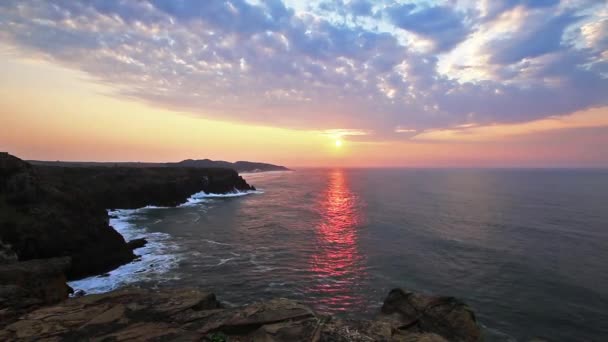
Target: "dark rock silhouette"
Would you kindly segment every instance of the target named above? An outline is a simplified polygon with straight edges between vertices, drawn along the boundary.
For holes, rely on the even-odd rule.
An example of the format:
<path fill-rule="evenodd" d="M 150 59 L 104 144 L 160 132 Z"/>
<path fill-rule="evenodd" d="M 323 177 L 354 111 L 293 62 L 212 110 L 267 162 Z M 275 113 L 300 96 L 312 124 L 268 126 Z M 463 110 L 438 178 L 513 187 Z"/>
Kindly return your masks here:
<path fill-rule="evenodd" d="M 144 247 L 147 243 L 147 240 L 144 238 L 139 238 L 130 241 L 127 243 L 130 249 L 134 250 L 140 248 Z"/>
<path fill-rule="evenodd" d="M 0 153 L 0 262 L 26 260 L 68 256 L 73 260 L 67 274 L 70 279 L 103 273 L 134 259 L 133 248 L 141 247 L 141 241 L 127 244 L 121 235 L 110 226 L 106 209 L 143 207 L 147 205 L 164 206 L 175 206 L 185 202 L 192 194 L 199 192 L 225 193 L 235 191 L 253 190 L 237 172 L 231 169 L 213 168 L 170 168 L 82 167 L 34 166 L 6 153 Z"/>
<path fill-rule="evenodd" d="M 165 167 L 178 167 L 201 168 L 228 168 L 233 169 L 238 172 L 256 172 L 279 171 L 287 171 L 291 170 L 283 166 L 265 163 L 244 161 L 231 162 L 223 161 L 216 161 L 208 159 L 189 159 L 178 162 L 158 163 L 132 162 L 75 162 L 53 161 L 41 161 L 33 160 L 28 162 L 34 165 L 49 166 L 76 167 L 117 167 L 140 168 Z"/>
<path fill-rule="evenodd" d="M 190 167 L 203 168 L 216 167 L 231 168 L 239 172 L 255 172 L 278 171 L 289 171 L 289 169 L 283 166 L 276 165 L 265 163 L 242 161 L 238 161 L 233 163 L 225 161 L 215 161 L 208 159 L 196 160 L 188 159 L 175 163 L 166 163 L 165 166 L 182 167 Z"/>

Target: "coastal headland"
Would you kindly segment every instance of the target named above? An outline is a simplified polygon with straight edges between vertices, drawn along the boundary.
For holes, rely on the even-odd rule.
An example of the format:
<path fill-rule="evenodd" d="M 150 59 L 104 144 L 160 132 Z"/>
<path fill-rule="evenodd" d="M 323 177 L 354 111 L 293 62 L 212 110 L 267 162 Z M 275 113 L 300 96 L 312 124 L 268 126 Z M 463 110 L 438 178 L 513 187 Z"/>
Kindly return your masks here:
<path fill-rule="evenodd" d="M 295 301 L 279 298 L 261 302 L 251 297 L 252 304 L 240 307 L 225 307 L 217 295 L 198 289 L 168 289 L 156 290 L 127 288 L 103 294 L 89 295 L 79 293 L 69 298 L 73 292 L 66 280 L 104 273 L 135 259 L 133 250 L 145 244 L 145 240 L 127 241 L 109 225 L 107 209 L 130 209 L 148 206 L 177 206 L 196 193 L 224 193 L 255 190 L 234 169 L 217 167 L 167 166 L 159 167 L 33 165 L 7 153 L 0 153 L 0 340 L 101 340 L 292 341 L 480 341 L 481 333 L 473 312 L 468 306 L 455 298 L 426 295 L 403 289 L 393 289 L 385 299 L 382 308 L 371 320 L 355 320 L 325 315 Z"/>

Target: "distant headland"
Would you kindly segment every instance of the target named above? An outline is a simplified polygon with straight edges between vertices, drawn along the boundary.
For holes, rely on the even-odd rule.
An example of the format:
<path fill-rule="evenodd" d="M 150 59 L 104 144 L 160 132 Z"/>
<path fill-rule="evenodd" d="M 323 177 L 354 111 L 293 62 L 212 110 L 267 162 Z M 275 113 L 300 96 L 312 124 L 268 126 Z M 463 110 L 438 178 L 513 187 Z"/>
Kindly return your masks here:
<path fill-rule="evenodd" d="M 216 161 L 208 159 L 188 159 L 178 162 L 155 163 L 141 162 L 83 162 L 61 161 L 50 161 L 28 160 L 32 165 L 54 166 L 73 167 L 82 167 L 86 166 L 101 167 L 134 167 L 138 168 L 155 167 L 181 167 L 204 168 L 226 168 L 233 169 L 240 173 L 264 172 L 273 171 L 290 171 L 290 169 L 284 166 L 258 162 L 242 161 L 231 162 L 218 160 Z"/>

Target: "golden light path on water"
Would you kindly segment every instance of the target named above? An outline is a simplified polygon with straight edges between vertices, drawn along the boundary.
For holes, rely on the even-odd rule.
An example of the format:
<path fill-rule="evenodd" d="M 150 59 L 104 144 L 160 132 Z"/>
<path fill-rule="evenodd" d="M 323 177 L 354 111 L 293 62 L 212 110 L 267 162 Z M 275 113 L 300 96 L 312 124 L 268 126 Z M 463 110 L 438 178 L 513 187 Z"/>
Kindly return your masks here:
<path fill-rule="evenodd" d="M 319 250 L 310 258 L 310 273 L 317 277 L 315 285 L 309 290 L 319 298 L 318 303 L 320 307 L 331 307 L 335 310 L 345 311 L 364 300 L 355 294 L 354 288 L 365 274 L 365 270 L 362 264 L 362 256 L 358 249 L 358 243 L 357 228 L 363 219 L 358 196 L 351 191 L 348 184 L 343 170 L 333 170 L 329 178 L 329 183 L 319 204 L 318 209 L 321 219 L 316 228 L 316 237 Z"/>

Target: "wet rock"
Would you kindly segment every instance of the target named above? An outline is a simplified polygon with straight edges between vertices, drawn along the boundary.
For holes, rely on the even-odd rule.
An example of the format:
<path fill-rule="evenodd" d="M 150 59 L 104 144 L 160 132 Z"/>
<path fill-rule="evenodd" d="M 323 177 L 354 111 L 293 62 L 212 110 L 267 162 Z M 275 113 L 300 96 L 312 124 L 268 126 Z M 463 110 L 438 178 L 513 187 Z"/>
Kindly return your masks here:
<path fill-rule="evenodd" d="M 81 289 L 77 289 L 77 291 L 76 289 L 72 295 L 72 297 L 77 298 L 77 297 L 81 297 L 87 294 L 86 293 L 85 291 Z"/>
<path fill-rule="evenodd" d="M 144 238 L 139 238 L 137 239 L 131 240 L 127 243 L 129 248 L 133 250 L 143 247 L 147 244 L 147 240 Z"/>
<path fill-rule="evenodd" d="M 481 340 L 481 332 L 472 309 L 462 302 L 452 297 L 431 296 L 413 292 L 403 289 L 392 289 L 385 300 L 381 310 L 382 314 L 381 318 L 385 321 L 390 322 L 393 327 L 399 330 L 413 332 L 438 334 L 451 341 L 461 341 L 472 342 Z"/>

